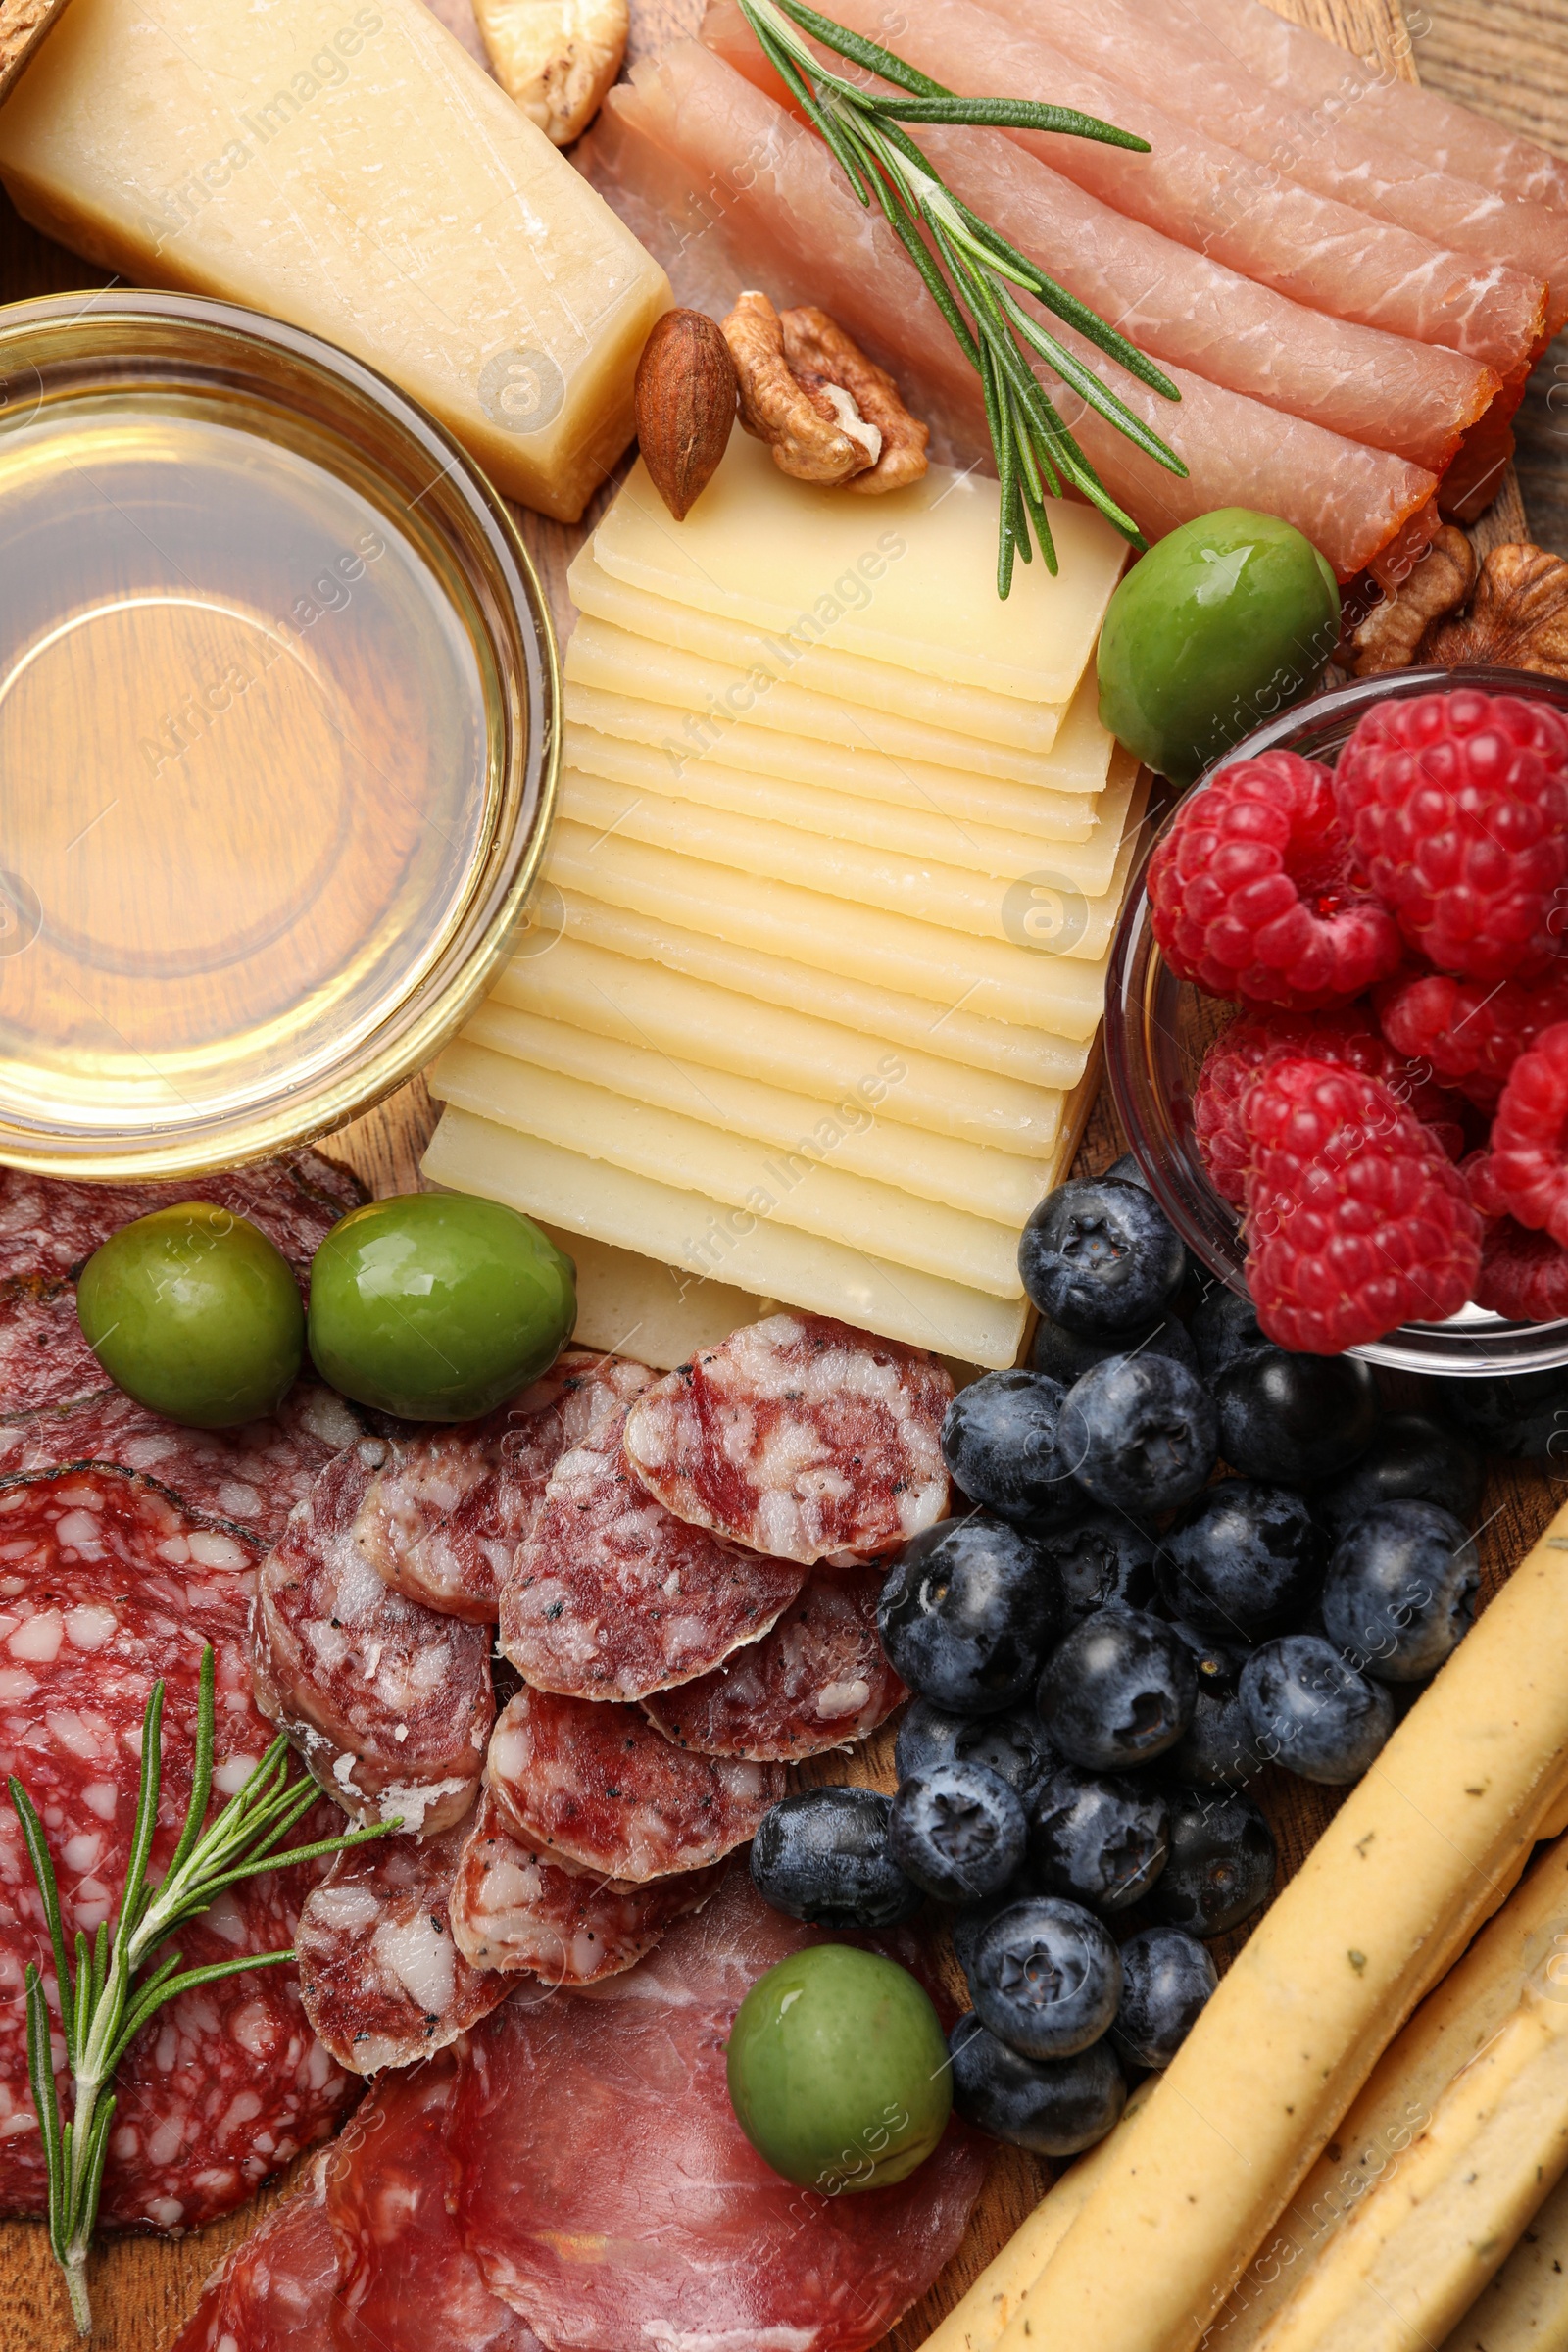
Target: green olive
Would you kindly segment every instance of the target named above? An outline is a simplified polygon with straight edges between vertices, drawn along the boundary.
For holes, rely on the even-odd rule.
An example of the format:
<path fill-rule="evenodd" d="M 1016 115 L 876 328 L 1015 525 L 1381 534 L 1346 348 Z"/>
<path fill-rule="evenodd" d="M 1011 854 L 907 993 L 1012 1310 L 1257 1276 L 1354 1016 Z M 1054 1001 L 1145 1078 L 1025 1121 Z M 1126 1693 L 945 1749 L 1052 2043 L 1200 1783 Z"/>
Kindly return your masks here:
<path fill-rule="evenodd" d="M 213 1204 L 195 1200 L 159 1209 L 119 1229 L 87 1261 L 77 1287 L 77 1308 L 84 1337 L 114 1382 L 141 1403 L 175 1422 L 198 1428 L 224 1428 L 271 1413 L 297 1377 L 302 1360 L 305 1319 L 296 1276 L 272 1243 L 252 1223 Z"/>
<path fill-rule="evenodd" d="M 1234 744 L 1312 689 L 1334 650 L 1340 626 L 1340 598 L 1332 567 L 1300 531 L 1273 516 L 1230 507 L 1194 519 L 1164 537 L 1133 565 L 1111 598 L 1101 635 L 1098 665 L 1101 721 L 1128 750 L 1178 785 L 1186 786 Z"/>
<path fill-rule="evenodd" d="M 786 2179 L 829 2195 L 889 2184 L 906 2178 L 931 2154 L 943 2136 L 952 2104 L 951 2068 L 941 2025 L 929 1998 L 912 1975 L 891 1961 L 857 1947 L 827 1942 L 802 1951 L 772 1969 L 752 1986 L 737 2013 L 728 2042 L 727 2077 L 731 2104 L 746 2135 L 768 2164 Z"/>
<path fill-rule="evenodd" d="M 323 1377 L 351 1398 L 405 1418 L 464 1421 L 486 1413 L 541 1375 L 561 1352 L 575 1320 L 574 1267 L 530 1219 L 499 1203 L 472 1196 L 417 1194 L 372 1202 L 351 1212 L 331 1230 L 313 1259 L 309 1326 L 311 1354 Z"/>

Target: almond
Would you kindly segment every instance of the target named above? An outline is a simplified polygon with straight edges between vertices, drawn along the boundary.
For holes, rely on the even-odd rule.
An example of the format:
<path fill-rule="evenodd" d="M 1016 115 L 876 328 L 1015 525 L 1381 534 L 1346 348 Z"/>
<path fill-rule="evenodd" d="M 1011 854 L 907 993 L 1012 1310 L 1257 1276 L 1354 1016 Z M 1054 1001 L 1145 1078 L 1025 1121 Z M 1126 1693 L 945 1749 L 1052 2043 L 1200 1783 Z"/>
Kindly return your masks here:
<path fill-rule="evenodd" d="M 676 308 L 662 316 L 652 330 L 639 361 L 634 387 L 635 416 L 639 444 L 649 474 L 676 521 L 682 520 L 714 473 L 727 446 L 737 407 L 737 375 L 725 338 L 711 319 L 700 312 Z"/>

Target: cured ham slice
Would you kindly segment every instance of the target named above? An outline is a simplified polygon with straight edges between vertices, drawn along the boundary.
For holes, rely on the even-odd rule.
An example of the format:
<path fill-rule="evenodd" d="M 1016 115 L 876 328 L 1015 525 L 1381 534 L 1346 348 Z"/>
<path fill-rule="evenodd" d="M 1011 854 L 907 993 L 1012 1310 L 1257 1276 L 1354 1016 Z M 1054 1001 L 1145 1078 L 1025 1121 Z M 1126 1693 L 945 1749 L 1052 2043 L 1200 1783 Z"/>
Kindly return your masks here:
<path fill-rule="evenodd" d="M 797 1599 L 763 1640 L 741 1651 L 718 1670 L 644 1702 L 650 1721 L 676 1744 L 705 1754 L 742 1756 L 757 1761 L 793 1761 L 866 1738 L 907 1695 L 881 1649 L 875 1610 L 884 1579 L 879 1569 L 813 1569 Z"/>
<path fill-rule="evenodd" d="M 737 1648 L 763 1636 L 800 1590 L 804 1570 L 790 1559 L 765 1557 L 675 1516 L 640 1485 L 623 1450 L 625 1408 L 555 1465 L 532 1532 L 520 1547 L 501 1595 L 500 1642 L 504 1653 L 534 1689 L 594 1699 L 634 1700 L 710 1671 Z"/>
<path fill-rule="evenodd" d="M 435 1613 L 390 1590 L 359 1550 L 351 1531 L 371 1480 L 390 1458 L 386 1442 L 366 1437 L 340 1454 L 318 1477 L 259 1572 L 252 1627 L 256 1703 L 292 1738 L 318 1781 L 355 1819 L 399 1820 L 411 1835 L 430 1835 L 458 1821 L 473 1802 L 495 1707 L 484 1631 Z"/>
<path fill-rule="evenodd" d="M 362 2076 L 409 2066 L 441 2050 L 494 2008 L 510 1988 L 504 1980 L 473 1964 L 455 1943 L 448 1909 L 467 1827 L 466 1822 L 421 1841 L 400 1834 L 340 1854 L 304 1902 L 296 1940 L 303 2004 L 318 2038 L 344 2068 Z"/>
<path fill-rule="evenodd" d="M 567 1698 L 523 1689 L 510 1700 L 495 1726 L 485 1777 L 508 1830 L 530 1851 L 634 1884 L 707 1867 L 752 1838 L 765 1811 L 786 1792 L 781 1767 L 684 1753 L 665 1740 L 635 1706 Z"/>
<path fill-rule="evenodd" d="M 823 1316 L 779 1314 L 741 1329 L 655 1384 L 631 1409 L 625 1427 L 626 1459 L 649 1492 L 682 1520 L 808 1566 L 824 1558 L 861 1560 L 885 1555 L 946 1515 L 951 1491 L 941 1449 L 941 1424 L 955 1392 L 948 1373 L 926 1352 L 874 1337 Z"/>
<path fill-rule="evenodd" d="M 939 429 L 944 452 L 959 463 L 992 463 L 979 386 L 890 227 L 858 205 L 819 142 L 746 79 L 697 44 L 675 43 L 611 95 L 583 161 L 596 183 L 671 272 L 680 300 L 723 312 L 740 284 L 761 284 L 779 304 L 814 303 L 856 322 L 857 337 L 904 385 L 921 414 Z M 1297 523 L 1346 579 L 1367 564 L 1432 498 L 1434 476 L 1390 454 L 1349 441 L 1171 368 L 1183 397 L 1178 408 L 1106 365 L 1106 378 L 1180 452 L 1191 472 L 1179 481 L 1064 393 L 1057 403 L 1107 486 L 1152 539 L 1199 514 L 1232 503 L 1259 507 Z M 1101 365 L 1086 345 L 1073 344 L 1088 365 Z"/>
<path fill-rule="evenodd" d="M 78 1320 L 74 1283 L 65 1279 L 46 1282 L 18 1276 L 0 1287 L 0 1421 L 6 1422 L 43 1408 L 62 1409 L 106 1390 L 108 1375 L 86 1343 Z M 9 1430 L 0 1430 L 0 1439 L 9 1438 Z"/>
<path fill-rule="evenodd" d="M 337 2352 L 330 2324 L 337 2287 L 337 2252 L 325 2208 L 321 2167 L 326 2159 L 318 2159 L 306 2185 L 262 2221 L 207 2279 L 198 2306 L 171 2347 L 171 2352 Z"/>
<path fill-rule="evenodd" d="M 213 1175 L 166 1183 L 99 1185 L 39 1176 L 21 1169 L 0 1168 L 0 1279 L 75 1277 L 87 1258 L 115 1230 L 158 1208 L 195 1200 L 213 1202 L 254 1222 L 302 1275 L 334 1222 L 368 1197 L 350 1169 L 309 1149 L 293 1155 Z"/>
<path fill-rule="evenodd" d="M 821 1936 L 762 1905 L 743 1868 L 732 1867 L 714 1902 L 675 1928 L 638 1968 L 588 1992 L 506 2003 L 467 2045 L 450 2140 L 458 2162 L 457 2226 L 491 2286 L 558 2352 L 864 2352 L 929 2288 L 959 2242 L 985 2173 L 978 2142 L 956 2123 L 937 2152 L 902 2184 L 832 2199 L 804 2193 L 770 2171 L 742 2135 L 726 2094 L 724 2049 L 734 2013 L 751 1984 L 769 1968 Z"/>
<path fill-rule="evenodd" d="M 450 1903 L 451 1926 L 460 1950 L 476 1970 L 532 1973 L 553 1987 L 585 1985 L 627 1969 L 652 1948 L 670 1922 L 700 1907 L 716 1889 L 721 1867 L 672 1874 L 640 1886 L 584 1873 L 531 1849 L 512 1835 L 491 1792 L 486 1790 L 464 1833 L 463 1849 Z"/>
<path fill-rule="evenodd" d="M 605 1417 L 616 1412 L 656 1377 L 647 1367 L 616 1357 L 567 1349 L 545 1377 L 498 1411 L 479 1421 L 427 1431 L 411 1441 L 374 1480 L 356 1518 L 355 1539 L 366 1556 L 390 1586 L 431 1608 L 483 1624 L 497 1621 L 500 1591 L 518 1545 L 533 1526 L 551 1471 L 562 1455 L 587 1440 Z"/>

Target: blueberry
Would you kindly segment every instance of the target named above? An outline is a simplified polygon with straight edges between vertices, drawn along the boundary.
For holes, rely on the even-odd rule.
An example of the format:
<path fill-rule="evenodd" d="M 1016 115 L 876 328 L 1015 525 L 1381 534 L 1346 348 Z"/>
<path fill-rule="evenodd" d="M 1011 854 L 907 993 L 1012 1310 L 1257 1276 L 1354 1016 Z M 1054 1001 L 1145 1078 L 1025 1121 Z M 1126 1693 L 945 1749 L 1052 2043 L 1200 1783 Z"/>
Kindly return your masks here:
<path fill-rule="evenodd" d="M 964 1494 L 1012 1521 L 1028 1519 L 1035 1525 L 1065 1525 L 1084 1511 L 1084 1499 L 1057 1446 L 1057 1422 L 1065 1387 L 1036 1372 L 1013 1370 L 987 1374 L 960 1391 L 947 1410 L 940 1438 L 948 1470 Z"/>
<path fill-rule="evenodd" d="M 1045 2059 L 1068 2057 L 1094 2043 L 1109 2027 L 1121 1994 L 1121 1970 L 1117 1947 L 1105 1928 L 1083 1906 L 1055 1897 L 1036 1896 L 1006 1905 L 983 1931 L 974 1950 L 972 1984 L 976 2011 L 991 2033 L 1026 2056 Z"/>
<path fill-rule="evenodd" d="M 1268 1899 L 1275 1869 L 1275 1843 L 1263 1815 L 1251 1798 L 1235 1791 L 1206 1788 L 1178 1788 L 1170 1792 L 1170 1846 L 1166 1866 L 1147 1901 L 1152 1917 L 1200 1937 L 1215 1936 L 1248 1918 Z"/>
<path fill-rule="evenodd" d="M 1187 1327 L 1175 1314 L 1167 1314 L 1139 1329 L 1125 1333 L 1093 1335 L 1073 1333 L 1048 1316 L 1040 1317 L 1031 1346 L 1032 1369 L 1070 1387 L 1087 1370 L 1112 1353 L 1152 1353 L 1168 1355 L 1196 1372 L 1199 1361 Z"/>
<path fill-rule="evenodd" d="M 1152 1192 L 1147 1176 L 1133 1152 L 1129 1152 L 1121 1154 L 1111 1166 L 1102 1172 L 1101 1180 L 1134 1184 L 1146 1191 Z"/>
<path fill-rule="evenodd" d="M 939 1524 L 910 1540 L 891 1570 L 880 1596 L 878 1614 L 882 1644 L 896 1671 L 914 1691 L 955 1715 L 998 1713 L 1013 1708 L 1028 1693 L 1061 1617 L 1059 1596 L 1049 1567 L 1022 1533 L 1002 1521 L 977 1516 Z"/>
<path fill-rule="evenodd" d="M 1512 1458 L 1560 1461 L 1568 1456 L 1568 1367 L 1536 1373 L 1452 1379 L 1444 1386 L 1445 1408 L 1458 1420 L 1485 1451 Z"/>
<path fill-rule="evenodd" d="M 1380 1504 L 1344 1531 L 1334 1550 L 1323 1594 L 1323 1619 L 1327 1635 L 1352 1664 L 1383 1682 L 1405 1683 L 1424 1679 L 1444 1663 L 1473 1624 L 1481 1568 L 1472 1540 L 1458 1517 L 1428 1502 L 1405 1500 Z"/>
<path fill-rule="evenodd" d="M 960 2116 L 998 2139 L 1054 2159 L 1069 2157 L 1104 2138 L 1119 2119 L 1127 2096 L 1124 2080 L 1108 2041 L 1103 2039 L 1069 2058 L 1040 2062 L 1021 2056 L 986 2029 L 972 2010 L 959 2016 L 950 2035 L 954 2102 Z"/>
<path fill-rule="evenodd" d="M 1379 1503 L 1415 1499 L 1436 1505 L 1467 1521 L 1479 1504 L 1485 1466 L 1477 1446 L 1460 1430 L 1417 1411 L 1392 1414 L 1381 1422 L 1365 1453 L 1313 1498 L 1318 1515 L 1336 1536 Z"/>
<path fill-rule="evenodd" d="M 1071 1897 L 1102 1913 L 1123 1910 L 1146 1894 L 1163 1869 L 1168 1845 L 1168 1807 L 1162 1791 L 1150 1781 L 1113 1776 L 1090 1777 L 1068 1769 L 1056 1772 L 1037 1794 L 1029 1811 L 1030 1881 L 1044 1891 Z"/>
<path fill-rule="evenodd" d="M 1196 1375 L 1170 1357 L 1115 1355 L 1089 1370 L 1066 1395 L 1058 1421 L 1059 1443 L 1081 1486 L 1099 1503 L 1146 1517 L 1178 1507 L 1202 1489 L 1217 1454 L 1217 1425 L 1213 1402 Z"/>
<path fill-rule="evenodd" d="M 915 1699 L 906 1711 L 897 1736 L 894 1767 L 901 1782 L 936 1763 L 959 1761 L 976 1763 L 999 1775 L 1026 1803 L 1058 1761 L 1039 1715 L 1031 1707 L 984 1717 L 965 1717 L 945 1713 L 924 1699 Z"/>
<path fill-rule="evenodd" d="M 979 1900 L 1007 1886 L 1024 1856 L 1028 1823 L 1020 1799 L 999 1775 L 974 1762 L 936 1763 L 905 1780 L 892 1802 L 889 1837 L 890 1854 L 907 1878 L 940 1900 L 957 1905 Z"/>
<path fill-rule="evenodd" d="M 1200 1685 L 1192 1720 L 1182 1738 L 1162 1761 L 1182 1782 L 1207 1786 L 1242 1787 L 1261 1770 L 1262 1762 L 1247 1711 L 1238 1690 L 1206 1690 Z"/>
<path fill-rule="evenodd" d="M 1177 1743 L 1192 1717 L 1197 1695 L 1197 1678 L 1191 1654 L 1169 1626 L 1149 1614 L 1108 1607 L 1084 1620 L 1053 1650 L 1040 1679 L 1039 1705 L 1050 1736 L 1070 1761 L 1093 1771 L 1124 1769 L 1150 1760 Z"/>
<path fill-rule="evenodd" d="M 1201 1943 L 1176 1927 L 1161 1924 L 1141 1931 L 1122 1944 L 1123 1993 L 1110 2037 L 1121 2054 L 1136 2065 L 1158 2070 L 1169 2065 L 1218 1984 L 1213 1960 Z"/>
<path fill-rule="evenodd" d="M 1192 1657 L 1200 1694 L 1207 1693 L 1234 1692 L 1238 1685 L 1241 1668 L 1250 1651 L 1250 1644 L 1241 1640 L 1228 1640 L 1202 1632 L 1183 1619 L 1166 1615 L 1165 1620 Z"/>
<path fill-rule="evenodd" d="M 1157 1595 L 1154 1564 L 1158 1541 L 1122 1513 L 1092 1509 L 1070 1529 L 1037 1537 L 1039 1548 L 1057 1578 L 1067 1623 L 1075 1623 L 1102 1607 L 1115 1604 L 1142 1610 L 1153 1604 Z"/>
<path fill-rule="evenodd" d="M 1330 1640 L 1316 1634 L 1296 1634 L 1269 1642 L 1252 1654 L 1241 1678 L 1241 1696 L 1260 1752 L 1309 1780 L 1335 1785 L 1357 1781 L 1386 1742 L 1394 1723 L 1394 1706 L 1387 1690 L 1348 1665 Z"/>
<path fill-rule="evenodd" d="M 1208 1486 L 1162 1537 L 1158 1569 L 1162 1592 L 1173 1614 L 1202 1633 L 1248 1642 L 1291 1625 L 1315 1596 L 1322 1578 L 1327 1547 L 1304 1499 L 1291 1489 L 1250 1478 L 1230 1478 Z"/>
<path fill-rule="evenodd" d="M 1080 1180 L 1057 1187 L 1030 1214 L 1020 1239 L 1018 1262 L 1021 1280 L 1035 1306 L 1057 1322 L 1084 1333 L 1127 1332 L 1158 1318 L 1173 1303 L 1186 1273 L 1185 1249 L 1150 1193 L 1141 1186 L 1106 1180 Z"/>
<path fill-rule="evenodd" d="M 1303 1355 L 1268 1348 L 1232 1360 L 1216 1377 L 1214 1393 L 1218 1413 L 1219 1450 L 1232 1469 L 1246 1476 L 1298 1485 L 1342 1472 L 1365 1450 L 1375 1435 L 1380 1412 L 1371 1367 L 1355 1358 Z"/>
<path fill-rule="evenodd" d="M 950 1925 L 951 1939 L 956 1958 L 972 1989 L 974 1959 L 980 1936 L 994 1918 L 1028 1891 L 1027 1886 L 1021 1884 L 1013 1889 L 1004 1891 L 959 1909 L 953 1914 Z"/>
<path fill-rule="evenodd" d="M 788 1795 L 765 1812 L 751 1847 L 751 1872 L 759 1892 L 772 1908 L 833 1930 L 885 1928 L 910 1918 L 922 1900 L 921 1891 L 897 1866 L 889 1848 L 890 1799 L 865 1788 L 833 1786 Z"/>
<path fill-rule="evenodd" d="M 1238 1294 L 1217 1278 L 1212 1280 L 1191 1318 L 1190 1331 L 1200 1372 L 1210 1383 L 1235 1360 L 1267 1348 L 1270 1345 L 1260 1330 L 1250 1298 Z"/>

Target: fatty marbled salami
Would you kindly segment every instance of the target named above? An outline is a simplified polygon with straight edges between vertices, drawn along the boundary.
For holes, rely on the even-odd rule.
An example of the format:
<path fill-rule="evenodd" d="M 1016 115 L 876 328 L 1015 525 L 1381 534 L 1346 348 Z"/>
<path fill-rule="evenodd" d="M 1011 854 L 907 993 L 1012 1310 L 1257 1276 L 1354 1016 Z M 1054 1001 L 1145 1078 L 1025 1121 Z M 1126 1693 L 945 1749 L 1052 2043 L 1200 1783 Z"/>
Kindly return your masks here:
<path fill-rule="evenodd" d="M 351 1531 L 371 1480 L 390 1458 L 386 1441 L 365 1437 L 323 1470 L 260 1570 L 252 1626 L 257 1704 L 294 1740 L 318 1782 L 355 1819 L 399 1820 L 412 1835 L 431 1835 L 460 1819 L 473 1802 L 495 1711 L 486 1636 L 482 1630 L 429 1610 L 390 1590 L 358 1549 Z"/>
<path fill-rule="evenodd" d="M 0 1423 L 46 1408 L 64 1408 L 105 1391 L 109 1385 L 107 1372 L 89 1348 L 79 1325 L 74 1285 L 67 1279 L 45 1282 L 17 1278 L 0 1283 Z"/>
<path fill-rule="evenodd" d="M 486 1788 L 468 1825 L 451 1897 L 451 1925 L 460 1949 L 475 1969 L 532 1973 L 554 1987 L 586 1985 L 630 1967 L 651 1948 L 673 1920 L 699 1908 L 717 1888 L 719 1868 L 674 1874 L 639 1886 L 568 1867 L 523 1844 L 510 1831 L 491 1792 Z"/>
<path fill-rule="evenodd" d="M 627 1458 L 644 1488 L 677 1517 L 760 1551 L 804 1563 L 862 1560 L 886 1554 L 944 1516 L 950 1489 L 939 1444 L 942 1420 L 955 1392 L 949 1375 L 930 1355 L 816 1315 L 779 1314 L 740 1330 L 671 1373 L 633 1404 L 624 1430 Z"/>
<path fill-rule="evenodd" d="M 413 2065 L 446 2046 L 492 2009 L 511 1989 L 505 1979 L 490 1972 L 498 1963 L 471 1964 L 455 1941 L 448 1910 L 468 1826 L 466 1821 L 421 1841 L 401 1833 L 341 1853 L 304 1902 L 296 1942 L 303 2001 L 318 2037 L 342 2066 L 362 2076 Z"/>
<path fill-rule="evenodd" d="M 767 1558 L 678 1519 L 646 1492 L 627 1466 L 622 1446 L 624 1415 L 619 1413 L 555 1465 L 531 1534 L 520 1547 L 501 1590 L 500 1647 L 532 1687 L 559 1693 L 607 1700 L 634 1700 L 710 1671 L 738 1647 L 762 1637 L 799 1591 L 805 1572 L 792 1561 Z"/>
<path fill-rule="evenodd" d="M 782 1767 L 686 1753 L 665 1740 L 636 1706 L 560 1696 L 524 1688 L 508 1702 L 493 1733 L 484 1776 L 509 1829 L 529 1850 L 617 1879 L 639 1883 L 709 1866 L 753 1837 L 764 1812 L 786 1792 Z"/>
<path fill-rule="evenodd" d="M 432 1608 L 479 1623 L 496 1622 L 500 1592 L 518 1545 L 533 1526 L 551 1473 L 560 1457 L 587 1440 L 605 1417 L 619 1412 L 657 1377 L 649 1368 L 625 1359 L 567 1349 L 546 1376 L 499 1410 L 478 1421 L 426 1431 L 406 1445 L 372 1484 L 355 1524 L 361 1549 L 390 1586 Z"/>
<path fill-rule="evenodd" d="M 739 1651 L 716 1671 L 648 1698 L 643 1709 L 659 1730 L 677 1744 L 705 1754 L 741 1756 L 759 1761 L 792 1761 L 849 1743 L 873 1732 L 907 1694 L 880 1647 L 876 1610 L 883 1580 L 876 1569 L 814 1569 L 797 1598 L 762 1640 Z"/>
<path fill-rule="evenodd" d="M 353 1171 L 313 1150 L 215 1175 L 164 1183 L 102 1185 L 39 1176 L 16 1168 L 0 1168 L 0 1280 L 15 1276 L 74 1279 L 87 1259 L 114 1231 L 161 1207 L 196 1200 L 209 1201 L 256 1224 L 302 1275 L 333 1223 L 368 1197 Z"/>

